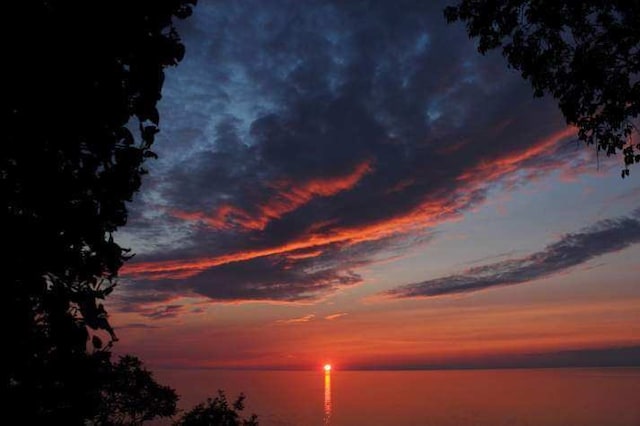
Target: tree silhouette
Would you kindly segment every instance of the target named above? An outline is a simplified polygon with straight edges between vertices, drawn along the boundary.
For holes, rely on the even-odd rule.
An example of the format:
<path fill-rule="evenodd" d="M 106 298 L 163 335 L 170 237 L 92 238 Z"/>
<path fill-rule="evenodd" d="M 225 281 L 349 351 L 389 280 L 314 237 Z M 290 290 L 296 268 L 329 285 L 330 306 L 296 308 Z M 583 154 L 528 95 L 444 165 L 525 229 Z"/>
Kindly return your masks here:
<path fill-rule="evenodd" d="M 171 20 L 189 16 L 195 0 L 20 0 L 4 5 L 3 46 L 5 60 L 2 101 L 3 143 L 0 152 L 0 195 L 3 201 L 0 217 L 4 247 L 3 254 L 4 305 L 2 311 L 2 328 L 5 345 L 2 378 L 6 404 L 21 412 L 21 424 L 55 423 L 80 424 L 94 416 L 100 401 L 100 383 L 109 368 L 109 347 L 115 336 L 101 300 L 113 290 L 114 280 L 128 253 L 112 239 L 112 233 L 127 220 L 126 204 L 140 186 L 144 160 L 155 155 L 150 151 L 159 122 L 156 104 L 160 97 L 165 67 L 178 64 L 185 51 Z"/>
<path fill-rule="evenodd" d="M 625 165 L 621 177 L 629 176 L 629 166 L 640 161 L 640 144 L 631 138 L 640 110 L 640 5 L 638 1 L 616 0 L 589 0 L 585 1 L 553 0 L 463 0 L 443 11 L 448 22 L 465 21 L 469 36 L 479 38 L 478 50 L 482 53 L 500 47 L 509 64 L 516 69 L 533 85 L 535 97 L 548 93 L 556 98 L 568 124 L 577 126 L 581 140 L 610 155 L 622 152 Z"/>
<path fill-rule="evenodd" d="M 176 413 L 176 404 L 178 397 L 174 389 L 160 385 L 155 381 L 151 373 L 142 366 L 142 362 L 136 357 L 128 355 L 120 358 L 119 362 L 111 366 L 105 378 L 105 384 L 101 391 L 101 399 L 98 414 L 92 422 L 97 425 L 126 425 L 135 426 L 159 417 L 170 417 Z"/>
<path fill-rule="evenodd" d="M 214 399 L 209 398 L 205 403 L 198 404 L 191 410 L 183 415 L 184 416 L 174 425 L 178 426 L 257 426 L 259 423 L 255 414 L 251 415 L 247 420 L 240 417 L 240 413 L 244 408 L 244 402 L 245 396 L 241 393 L 236 400 L 230 405 L 226 398 L 225 393 L 219 389 L 218 394 Z"/>

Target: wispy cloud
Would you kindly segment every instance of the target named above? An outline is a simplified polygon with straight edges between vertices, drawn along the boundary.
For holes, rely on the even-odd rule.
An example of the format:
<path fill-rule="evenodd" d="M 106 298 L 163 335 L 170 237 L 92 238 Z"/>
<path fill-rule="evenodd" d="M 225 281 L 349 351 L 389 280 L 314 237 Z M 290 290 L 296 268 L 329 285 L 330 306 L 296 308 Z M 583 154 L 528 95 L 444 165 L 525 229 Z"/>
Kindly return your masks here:
<path fill-rule="evenodd" d="M 147 329 L 158 328 L 158 326 L 150 324 L 144 323 L 125 323 L 127 324 L 117 325 L 114 327 L 120 330 L 123 329 Z"/>
<path fill-rule="evenodd" d="M 183 305 L 166 305 L 144 310 L 140 312 L 140 315 L 155 320 L 173 318 L 183 311 Z"/>
<path fill-rule="evenodd" d="M 336 314 L 331 314 L 324 317 L 325 320 L 334 320 L 345 316 L 349 314 L 346 313 L 334 313 Z"/>
<path fill-rule="evenodd" d="M 315 314 L 309 314 L 304 316 L 295 318 L 289 319 L 278 320 L 277 323 L 284 324 L 296 324 L 309 322 L 315 318 Z"/>
<path fill-rule="evenodd" d="M 621 250 L 640 242 L 640 208 L 628 216 L 600 221 L 576 233 L 565 234 L 560 239 L 543 250 L 524 257 L 506 260 L 468 269 L 462 273 L 401 286 L 385 292 L 386 295 L 398 298 L 426 297 L 478 291 L 494 287 L 524 283 L 547 277 L 564 271 L 602 255 Z"/>
<path fill-rule="evenodd" d="M 365 175 L 371 171 L 371 166 L 367 160 L 355 166 L 355 169 L 346 175 L 340 176 L 315 177 L 301 183 L 285 180 L 280 180 L 266 185 L 273 194 L 266 202 L 252 207 L 252 213 L 231 204 L 221 204 L 209 216 L 199 211 L 187 212 L 176 210 L 171 213 L 182 220 L 199 221 L 215 229 L 263 230 L 271 221 L 276 220 L 308 203 L 316 197 L 329 197 L 354 187 Z"/>

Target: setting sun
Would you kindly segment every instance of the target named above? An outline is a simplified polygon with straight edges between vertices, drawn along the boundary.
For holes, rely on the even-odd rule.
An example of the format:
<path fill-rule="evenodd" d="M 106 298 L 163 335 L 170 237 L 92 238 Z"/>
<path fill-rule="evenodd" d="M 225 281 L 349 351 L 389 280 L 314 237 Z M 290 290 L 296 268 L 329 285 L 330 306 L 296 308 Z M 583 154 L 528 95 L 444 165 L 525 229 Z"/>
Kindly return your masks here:
<path fill-rule="evenodd" d="M 325 364 L 324 367 L 323 367 L 326 372 L 327 372 L 331 371 L 332 367 L 330 364 Z"/>

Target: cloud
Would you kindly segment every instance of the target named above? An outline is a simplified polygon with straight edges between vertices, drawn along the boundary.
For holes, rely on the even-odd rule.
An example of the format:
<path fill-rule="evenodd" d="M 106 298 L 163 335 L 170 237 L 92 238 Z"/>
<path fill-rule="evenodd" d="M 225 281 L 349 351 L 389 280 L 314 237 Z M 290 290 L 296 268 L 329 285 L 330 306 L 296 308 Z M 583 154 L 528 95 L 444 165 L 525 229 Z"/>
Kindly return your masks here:
<path fill-rule="evenodd" d="M 337 313 L 329 315 L 328 315 L 323 318 L 326 320 L 334 320 L 345 316 L 349 314 L 346 313 Z"/>
<path fill-rule="evenodd" d="M 527 256 L 470 268 L 459 274 L 401 286 L 386 292 L 385 294 L 397 298 L 427 297 L 478 291 L 499 286 L 513 285 L 533 281 L 559 273 L 608 253 L 619 251 L 640 242 L 640 209 L 636 209 L 631 215 L 614 219 L 603 220 L 576 233 L 565 234 L 557 241 L 549 245 L 543 250 Z"/>
<path fill-rule="evenodd" d="M 158 306 L 179 305 L 177 296 L 169 289 L 160 289 L 150 288 L 128 280 L 121 280 L 118 286 L 118 291 L 116 291 L 110 301 L 119 312 L 126 313 L 136 313 L 141 312 L 148 313 L 153 312 Z"/>
<path fill-rule="evenodd" d="M 640 346 L 634 346 L 623 346 L 584 348 L 559 351 L 546 351 L 534 353 L 517 353 L 484 355 L 471 358 L 467 357 L 446 356 L 446 359 L 428 360 L 421 362 L 412 361 L 400 364 L 382 364 L 378 362 L 369 364 L 356 365 L 351 368 L 356 369 L 389 370 L 399 369 L 404 370 L 455 369 L 490 369 L 513 368 L 536 368 L 601 367 L 640 367 Z"/>
<path fill-rule="evenodd" d="M 403 246 L 398 242 L 411 240 L 483 202 L 489 191 L 500 186 L 510 189 L 550 172 L 574 156 L 562 147 L 574 134 L 547 100 L 531 100 L 530 88 L 496 56 L 480 57 L 462 29 L 445 24 L 440 3 L 419 1 L 375 2 L 276 1 L 267 3 L 258 0 L 239 3 L 203 3 L 193 17 L 182 24 L 188 54 L 178 69 L 168 74 L 160 110 L 164 122 L 155 148 L 161 159 L 151 165 L 140 196 L 131 207 L 131 222 L 120 236 L 139 254 L 120 271 L 139 293 L 171 295 L 195 294 L 222 301 L 255 300 L 294 301 L 315 300 L 361 281 L 357 269 Z"/>
<path fill-rule="evenodd" d="M 340 176 L 318 177 L 300 183 L 284 180 L 270 183 L 269 186 L 273 193 L 269 200 L 254 207 L 254 212 L 248 212 L 231 204 L 221 204 L 209 216 L 198 211 L 193 212 L 173 211 L 172 215 L 184 220 L 199 221 L 215 229 L 230 229 L 237 228 L 251 230 L 263 230 L 269 222 L 280 218 L 287 213 L 293 211 L 306 204 L 316 197 L 327 197 L 352 188 L 361 180 L 363 176 L 371 170 L 369 161 L 364 161 L 355 167 L 353 171 L 346 175 Z"/>
<path fill-rule="evenodd" d="M 344 286 L 349 286 L 362 282 L 361 277 L 356 273 L 343 267 L 339 268 L 330 266 L 320 267 L 316 263 L 303 260 L 291 261 L 284 259 L 261 258 L 240 262 L 230 263 L 211 268 L 199 274 L 184 280 L 184 284 L 197 293 L 214 300 L 227 301 L 256 300 L 295 301 L 314 300 L 322 294 L 332 292 Z"/>
<path fill-rule="evenodd" d="M 145 329 L 158 328 L 157 326 L 144 323 L 125 323 L 127 324 L 118 325 L 114 326 L 119 330 L 126 329 Z"/>
<path fill-rule="evenodd" d="M 164 306 L 155 307 L 150 309 L 145 309 L 138 313 L 143 316 L 155 320 L 171 318 L 177 317 L 183 310 L 183 305 L 168 305 Z"/>
<path fill-rule="evenodd" d="M 277 323 L 286 324 L 296 324 L 308 322 L 314 319 L 316 315 L 312 314 L 309 314 L 304 316 L 296 318 L 281 320 L 276 321 Z"/>

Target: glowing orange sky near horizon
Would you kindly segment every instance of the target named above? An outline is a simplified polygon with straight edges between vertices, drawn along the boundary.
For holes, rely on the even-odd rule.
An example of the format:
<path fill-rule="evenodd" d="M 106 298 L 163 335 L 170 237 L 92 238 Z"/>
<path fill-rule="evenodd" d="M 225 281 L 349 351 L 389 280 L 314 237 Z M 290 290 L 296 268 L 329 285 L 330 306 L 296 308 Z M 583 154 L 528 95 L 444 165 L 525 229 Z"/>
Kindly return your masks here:
<path fill-rule="evenodd" d="M 315 369 L 331 361 L 344 369 L 369 367 L 458 363 L 505 359 L 515 355 L 573 350 L 640 345 L 640 296 L 597 301 L 587 297 L 563 303 L 548 297 L 531 297 L 526 288 L 516 287 L 502 290 L 504 297 L 513 301 L 496 304 L 491 291 L 472 297 L 422 301 L 416 300 L 352 305 L 349 312 L 332 319 L 330 315 L 309 315 L 286 321 L 276 319 L 292 309 L 285 305 L 262 306 L 258 304 L 213 306 L 205 313 L 195 314 L 183 313 L 178 321 L 169 319 L 158 322 L 172 324 L 170 328 L 148 329 L 125 329 L 118 332 L 126 336 L 118 346 L 118 352 L 136 349 L 153 365 L 189 368 L 292 368 Z M 345 306 L 325 302 L 310 310 L 328 312 Z M 119 314 L 119 323 L 135 320 Z M 565 286 L 574 287 L 580 283 L 566 282 Z M 543 286 L 552 286 L 554 280 L 549 280 Z M 305 307 L 301 306 L 297 310 L 304 313 Z"/>
<path fill-rule="evenodd" d="M 139 352 L 151 365 L 187 368 L 295 368 L 316 369 L 330 360 L 342 369 L 388 366 L 441 365 L 461 363 L 496 362 L 521 355 L 640 345 L 640 290 L 637 285 L 637 246 L 609 256 L 608 266 L 601 268 L 588 264 L 573 269 L 570 274 L 561 272 L 528 284 L 497 288 L 472 294 L 421 299 L 393 300 L 376 297 L 379 292 L 409 281 L 463 270 L 459 263 L 443 267 L 441 260 L 476 259 L 493 245 L 500 246 L 501 241 L 480 236 L 482 246 L 464 245 L 467 233 L 478 233 L 486 223 L 474 224 L 473 213 L 463 216 L 455 212 L 467 203 L 468 194 L 487 180 L 495 179 L 514 170 L 560 141 L 574 135 L 576 129 L 564 128 L 543 138 L 527 149 L 493 160 L 458 178 L 467 182 L 466 192 L 450 197 L 445 194 L 425 201 L 414 209 L 386 221 L 355 228 L 334 228 L 323 234 L 321 223 L 298 239 L 279 246 L 221 254 L 216 256 L 158 262 L 127 263 L 122 275 L 150 279 L 170 278 L 178 280 L 219 265 L 273 255 L 302 259 L 321 255 L 323 245 L 334 243 L 354 244 L 432 227 L 449 226 L 461 235 L 451 232 L 420 249 L 380 264 L 373 262 L 362 268 L 363 283 L 314 300 L 302 302 L 212 301 L 194 294 L 156 304 L 149 302 L 138 312 L 116 312 L 114 318 L 116 329 L 123 338 L 116 348 L 120 353 Z M 298 195 L 288 201 L 293 204 L 307 202 L 309 197 L 347 189 L 370 171 L 371 164 L 364 163 L 325 192 L 310 184 L 302 185 Z M 179 314 L 149 322 L 148 317 L 168 303 L 178 306 Z M 262 207 L 262 216 L 251 219 L 265 224 L 277 216 L 265 212 L 286 212 L 283 204 L 274 210 Z M 203 220 L 204 216 L 185 216 L 185 220 Z M 497 208 L 488 203 L 477 210 Z M 500 226 L 505 229 L 510 221 L 502 220 Z M 507 241 L 504 245 L 509 250 L 514 245 Z M 513 220 L 527 220 L 513 214 Z M 450 243 L 456 238 L 462 239 L 456 245 Z"/>

